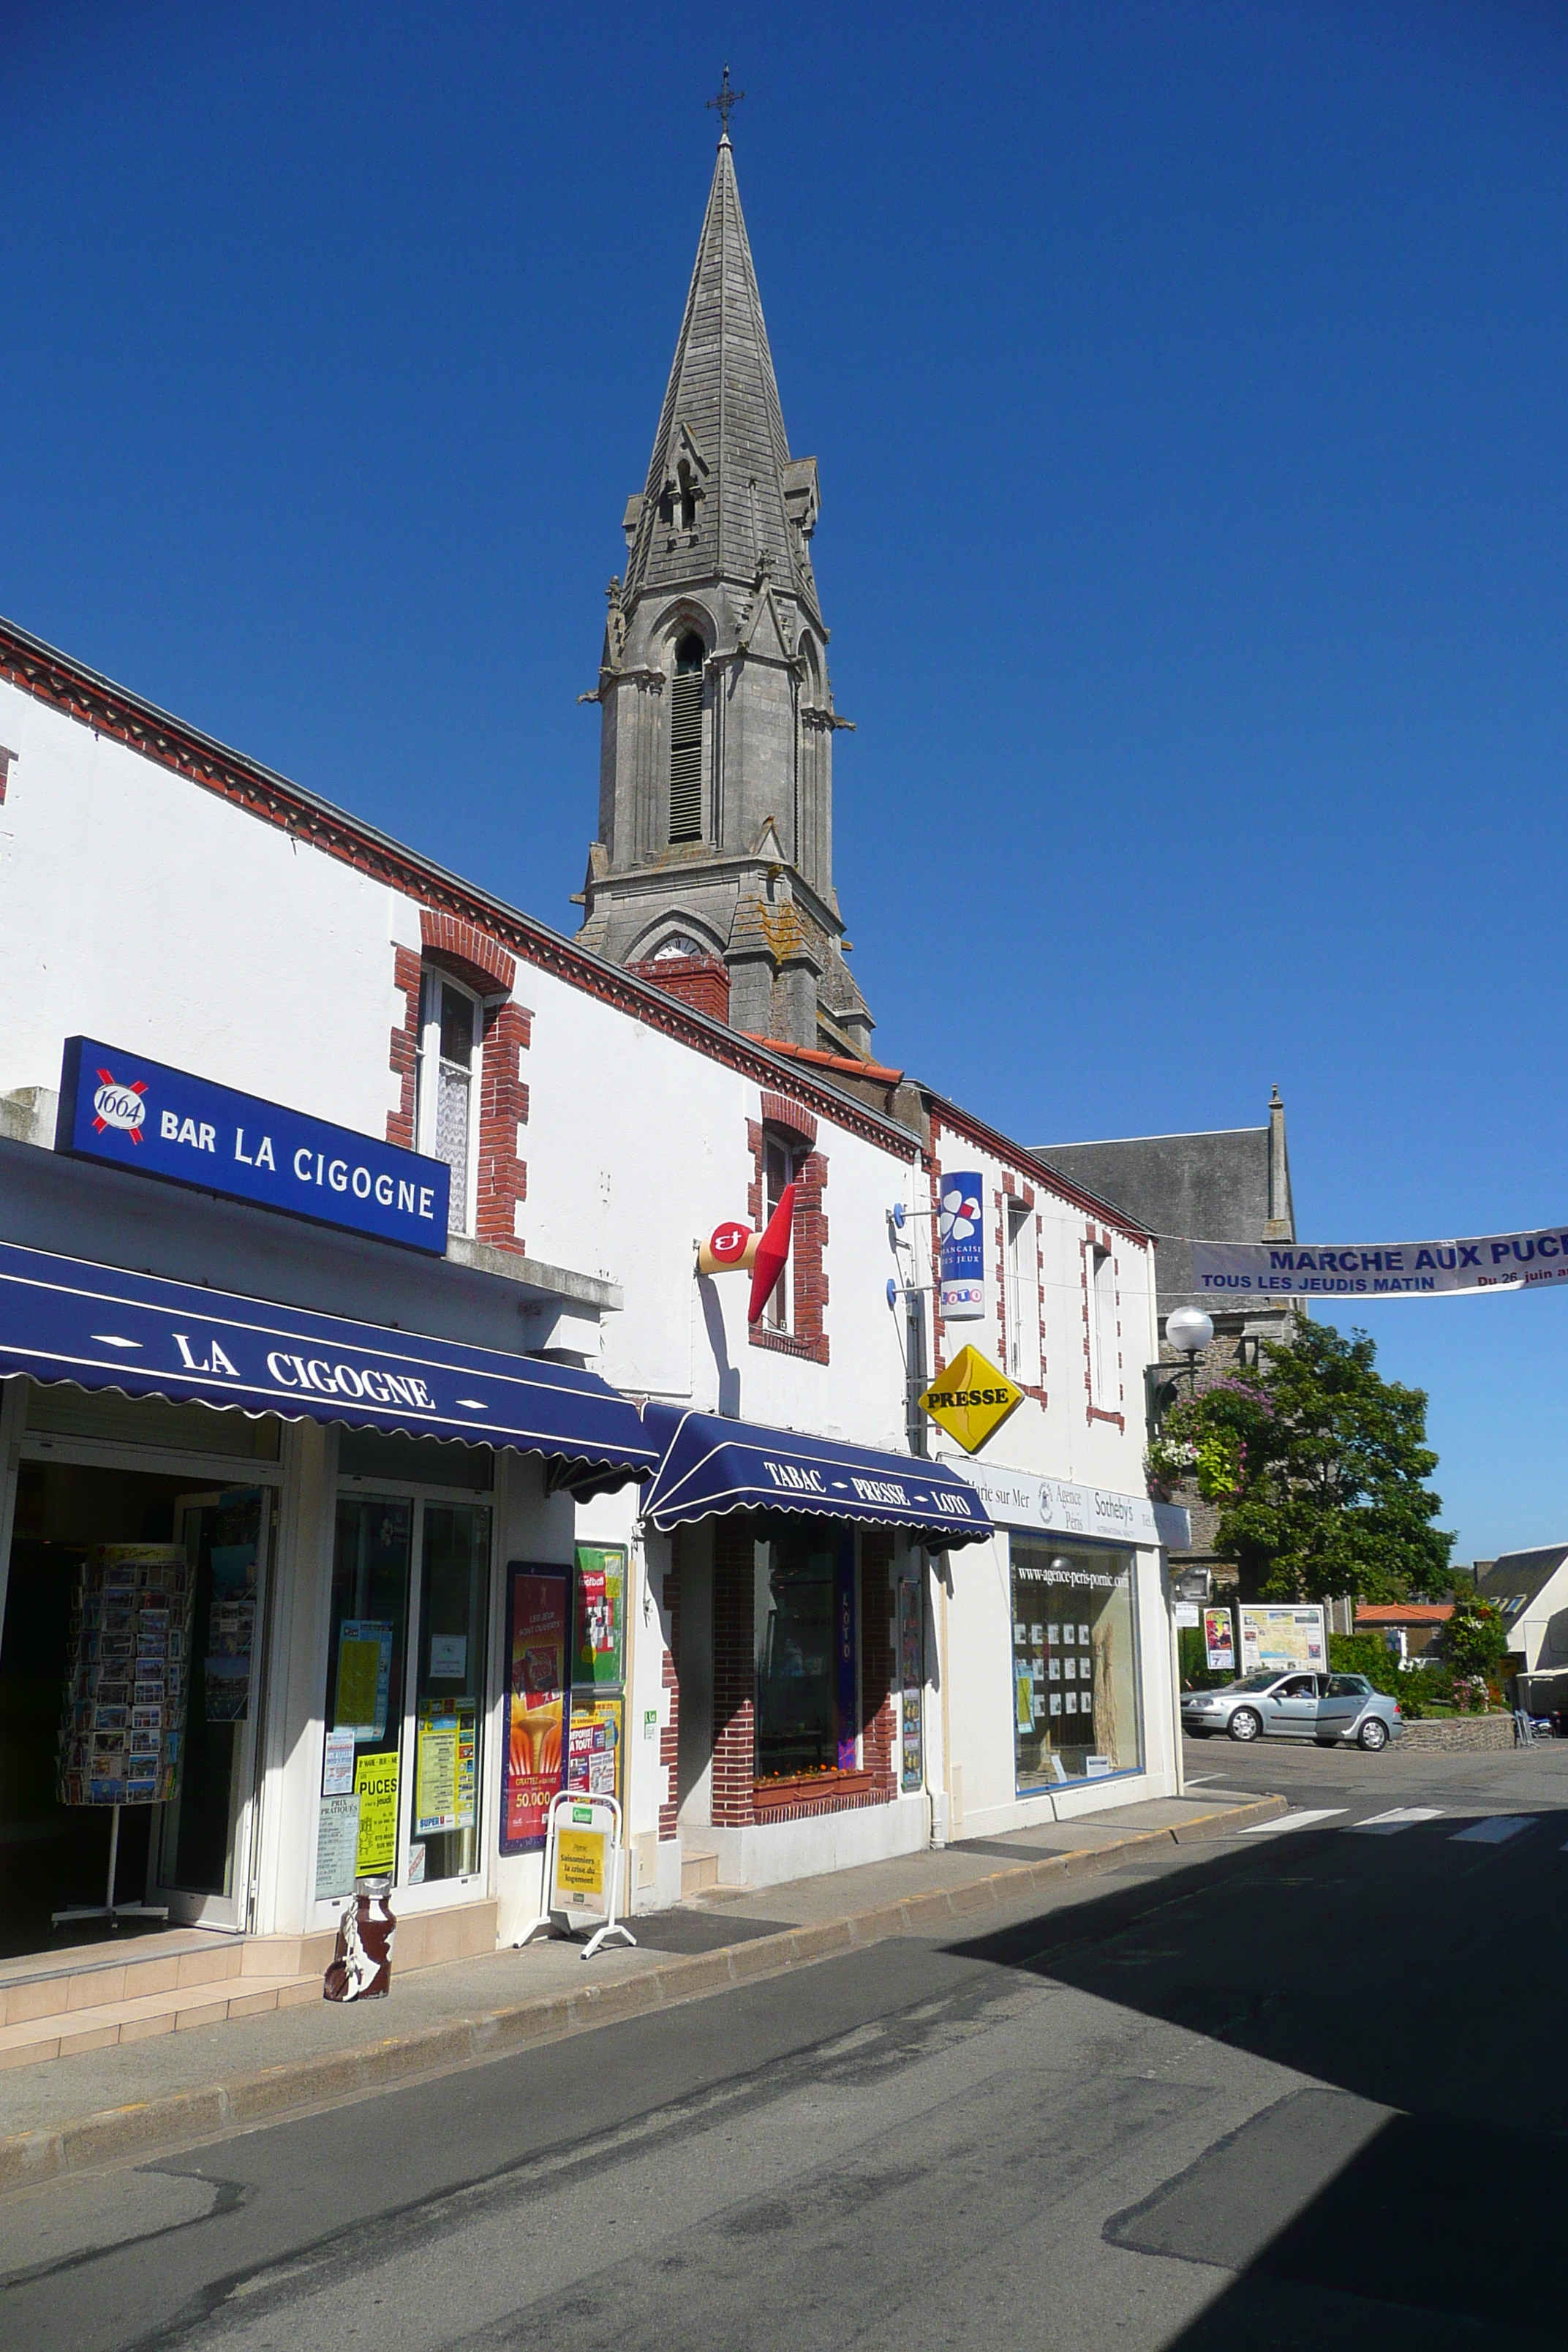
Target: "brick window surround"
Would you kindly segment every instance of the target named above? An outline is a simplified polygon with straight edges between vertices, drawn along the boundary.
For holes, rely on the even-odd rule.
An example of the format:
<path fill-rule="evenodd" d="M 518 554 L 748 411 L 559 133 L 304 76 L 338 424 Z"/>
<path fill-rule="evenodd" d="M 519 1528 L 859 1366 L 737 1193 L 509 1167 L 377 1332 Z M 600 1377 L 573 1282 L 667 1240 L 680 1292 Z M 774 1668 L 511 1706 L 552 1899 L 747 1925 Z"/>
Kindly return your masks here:
<path fill-rule="evenodd" d="M 1110 1233 L 1090 1226 L 1080 1243 L 1084 1363 L 1088 1423 L 1107 1422 L 1124 1433 L 1126 1426 L 1126 1412 L 1098 1405 L 1094 1399 L 1094 1372 L 1090 1321 L 1093 1312 L 1093 1256 L 1097 1250 L 1110 1255 L 1115 1285 L 1113 1292 L 1118 1345 L 1118 1394 L 1125 1402 L 1125 1386 L 1121 1376 L 1120 1270 L 1115 1252 L 1115 1237 Z"/>
<path fill-rule="evenodd" d="M 829 1169 L 826 1157 L 816 1150 L 816 1123 L 812 1115 L 780 1096 L 763 1093 L 763 1121 L 747 1121 L 748 1144 L 752 1156 L 752 1179 L 748 1191 L 748 1213 L 754 1229 L 762 1229 L 765 1216 L 763 1151 L 765 1128 L 773 1129 L 790 1144 L 798 1160 L 789 1278 L 792 1285 L 792 1329 L 784 1332 L 761 1323 L 748 1326 L 748 1344 L 826 1366 L 830 1361 L 830 1345 L 824 1320 L 830 1290 L 823 1261 L 829 1228 L 823 1203 Z"/>
<path fill-rule="evenodd" d="M 1036 1207 L 1036 1192 L 1011 1171 L 1004 1171 L 998 1200 L 998 1220 L 994 1235 L 996 1255 L 997 1308 L 997 1364 L 1006 1370 L 1008 1367 L 1006 1309 L 1007 1286 L 1006 1234 L 1009 1210 L 1020 1208 L 1032 1217 Z M 1046 1407 L 1047 1330 L 1045 1317 L 1043 1244 L 1037 1222 L 1035 1226 L 1035 1312 L 1038 1328 L 1039 1382 L 1018 1382 L 1023 1393 Z M 1019 1298 L 1020 1313 L 1027 1312 L 1026 1298 Z"/>
<path fill-rule="evenodd" d="M 785 1784 L 775 1790 L 754 1780 L 754 1517 L 739 1512 L 715 1523 L 713 1591 L 713 1748 L 711 1819 L 714 1826 L 741 1826 L 806 1818 L 890 1801 L 897 1794 L 894 1759 L 893 1643 L 889 1620 L 892 1537 L 886 1529 L 861 1529 L 858 1582 L 861 1766 L 857 1771 L 820 1776 L 819 1785 Z"/>
<path fill-rule="evenodd" d="M 446 914 L 422 910 L 423 957 L 402 946 L 394 950 L 394 986 L 404 997 L 404 1020 L 392 1030 L 390 1066 L 400 1080 L 400 1106 L 387 1116 L 387 1141 L 406 1149 L 416 1149 L 416 1097 L 423 982 L 426 968 L 446 970 L 481 997 L 481 1055 L 479 1097 L 479 1170 L 475 1204 L 474 1238 L 490 1245 L 522 1254 L 526 1244 L 517 1230 L 517 1213 L 527 1193 L 527 1168 L 519 1150 L 520 1129 L 528 1123 L 531 1096 L 521 1075 L 521 1055 L 531 1045 L 531 1013 L 509 999 L 516 971 L 515 959 L 473 927 Z"/>

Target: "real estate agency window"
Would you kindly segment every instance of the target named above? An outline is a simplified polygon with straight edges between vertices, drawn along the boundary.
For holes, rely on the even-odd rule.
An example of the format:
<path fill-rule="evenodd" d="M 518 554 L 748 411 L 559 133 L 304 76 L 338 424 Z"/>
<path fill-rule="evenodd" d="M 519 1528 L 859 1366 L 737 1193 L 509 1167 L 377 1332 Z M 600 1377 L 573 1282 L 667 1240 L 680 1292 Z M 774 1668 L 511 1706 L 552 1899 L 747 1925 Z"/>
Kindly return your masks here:
<path fill-rule="evenodd" d="M 479 1877 L 482 1870 L 479 1820 L 492 1524 L 493 1457 L 488 1450 L 345 1430 L 341 1440 L 325 1700 L 325 1743 L 315 1894 L 322 1901 L 350 1893 L 355 1877 L 391 1876 L 403 1887 Z"/>
<path fill-rule="evenodd" d="M 755 1655 L 754 1775 L 759 1782 L 857 1769 L 858 1762 L 858 1660 L 855 1591 L 854 1530 L 834 1521 L 807 1519 L 780 1521 L 757 1537 L 754 1547 L 753 1632 Z"/>
<path fill-rule="evenodd" d="M 763 1151 L 763 1229 L 781 1204 L 784 1192 L 796 1177 L 803 1155 L 794 1144 L 773 1129 L 764 1129 Z M 769 1299 L 763 1314 L 764 1328 L 787 1333 L 792 1328 L 792 1299 L 795 1257 L 792 1245 L 790 1261 Z"/>
<path fill-rule="evenodd" d="M 1114 1257 L 1110 1250 L 1092 1243 L 1089 1254 L 1091 1388 L 1094 1404 L 1110 1412 L 1117 1408 L 1121 1401 L 1120 1346 L 1118 1338 Z"/>
<path fill-rule="evenodd" d="M 462 1234 L 473 1233 L 478 1157 L 478 1112 L 482 1037 L 482 1008 L 479 997 L 438 969 L 427 967 L 424 976 L 421 1017 L 416 1145 L 423 1153 L 446 1162 L 451 1172 L 448 1230 Z"/>
<path fill-rule="evenodd" d="M 1017 1787 L 1020 1791 L 1141 1769 L 1142 1756 L 1138 1703 L 1133 1554 L 1104 1546 L 1059 1546 L 1016 1537 L 1010 1539 L 1013 1618 L 1013 1701 Z"/>

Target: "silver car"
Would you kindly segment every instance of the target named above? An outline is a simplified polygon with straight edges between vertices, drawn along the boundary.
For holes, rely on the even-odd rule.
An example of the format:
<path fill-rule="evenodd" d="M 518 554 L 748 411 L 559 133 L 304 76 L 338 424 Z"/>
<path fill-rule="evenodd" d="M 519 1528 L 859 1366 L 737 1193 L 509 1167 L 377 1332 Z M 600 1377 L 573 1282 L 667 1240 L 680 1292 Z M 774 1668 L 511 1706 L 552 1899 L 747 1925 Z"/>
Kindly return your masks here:
<path fill-rule="evenodd" d="M 1249 1674 L 1217 1690 L 1184 1693 L 1179 1702 L 1183 1729 L 1197 1738 L 1225 1734 L 1243 1744 L 1265 1737 L 1308 1738 L 1325 1746 L 1352 1742 L 1367 1751 L 1378 1751 L 1402 1736 L 1404 1725 L 1398 1702 L 1375 1691 L 1366 1677 L 1359 1675 L 1265 1670 Z"/>

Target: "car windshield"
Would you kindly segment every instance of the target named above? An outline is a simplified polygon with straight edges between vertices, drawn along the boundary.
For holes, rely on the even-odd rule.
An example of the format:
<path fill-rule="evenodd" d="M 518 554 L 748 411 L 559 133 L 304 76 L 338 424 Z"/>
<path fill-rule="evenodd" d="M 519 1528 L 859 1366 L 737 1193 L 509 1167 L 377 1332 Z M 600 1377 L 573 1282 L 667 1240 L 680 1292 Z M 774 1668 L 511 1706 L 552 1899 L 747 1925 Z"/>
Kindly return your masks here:
<path fill-rule="evenodd" d="M 1227 1692 L 1262 1693 L 1285 1678 L 1278 1670 L 1259 1670 L 1237 1679 L 1226 1686 Z"/>

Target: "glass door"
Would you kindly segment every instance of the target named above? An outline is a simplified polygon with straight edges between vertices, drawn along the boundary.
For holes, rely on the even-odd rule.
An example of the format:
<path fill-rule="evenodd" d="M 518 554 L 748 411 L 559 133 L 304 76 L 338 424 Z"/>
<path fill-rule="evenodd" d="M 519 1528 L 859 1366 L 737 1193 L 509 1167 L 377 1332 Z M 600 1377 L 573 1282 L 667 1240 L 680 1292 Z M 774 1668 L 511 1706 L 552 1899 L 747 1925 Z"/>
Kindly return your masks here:
<path fill-rule="evenodd" d="M 340 1493 L 337 1510 L 314 1897 L 333 1902 L 350 1894 L 357 1878 L 389 1876 L 402 1891 L 484 1877 L 479 1813 L 493 1517 L 489 1505 L 421 1494 Z"/>
<path fill-rule="evenodd" d="M 272 1518 L 269 1489 L 251 1487 L 180 1496 L 174 1509 L 174 1540 L 184 1545 L 195 1573 L 194 1604 L 185 1671 L 186 1710 L 178 1739 L 176 1793 L 162 1810 L 154 1858 L 155 1899 L 167 1904 L 171 1919 L 247 1930 L 254 1925 L 253 1864 L 258 1829 L 258 1734 L 262 1708 L 268 1568 Z"/>

